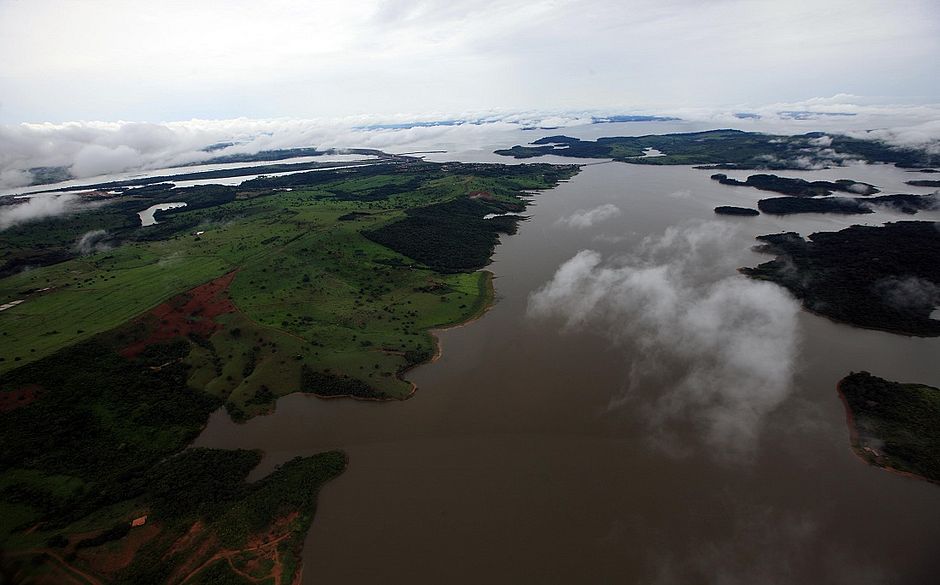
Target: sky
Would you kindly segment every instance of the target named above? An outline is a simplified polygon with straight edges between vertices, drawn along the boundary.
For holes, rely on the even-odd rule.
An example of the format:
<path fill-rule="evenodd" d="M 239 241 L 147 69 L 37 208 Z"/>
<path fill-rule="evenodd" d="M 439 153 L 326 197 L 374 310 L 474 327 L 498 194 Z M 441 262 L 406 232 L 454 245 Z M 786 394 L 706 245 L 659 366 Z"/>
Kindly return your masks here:
<path fill-rule="evenodd" d="M 237 144 L 221 154 L 298 146 L 369 147 L 399 151 L 473 144 L 491 149 L 497 134 L 505 138 L 524 126 L 571 127 L 590 121 L 591 115 L 650 114 L 680 117 L 690 125 L 652 132 L 728 127 L 786 133 L 802 131 L 873 132 L 865 136 L 940 150 L 940 0 L 452 0 L 266 1 L 0 0 L 0 193 L 30 184 L 36 167 L 68 167 L 75 178 L 196 162 L 209 157 L 204 147 L 225 141 Z M 486 125 L 399 129 L 362 128 L 374 123 L 485 119 Z M 778 115 L 786 110 L 853 113 L 853 117 L 821 117 L 800 121 Z M 760 113 L 761 120 L 736 118 L 741 111 Z"/>
<path fill-rule="evenodd" d="M 940 57 L 940 3 L 935 0 L 770 0 L 570 0 L 474 1 L 372 0 L 266 1 L 0 0 L 0 123 L 128 120 L 153 122 L 200 119 L 296 117 L 323 118 L 366 115 L 447 114 L 495 109 L 507 110 L 732 106 L 794 101 L 843 93 L 874 98 L 891 103 L 940 103 L 940 82 L 935 69 Z"/>

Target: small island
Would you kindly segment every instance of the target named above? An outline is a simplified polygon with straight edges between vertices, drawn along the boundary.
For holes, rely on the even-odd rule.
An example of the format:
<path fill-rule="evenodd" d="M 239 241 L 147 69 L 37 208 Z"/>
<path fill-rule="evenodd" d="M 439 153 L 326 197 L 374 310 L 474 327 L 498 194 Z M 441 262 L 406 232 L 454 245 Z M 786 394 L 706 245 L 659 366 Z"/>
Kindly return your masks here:
<path fill-rule="evenodd" d="M 801 197 L 827 196 L 835 192 L 843 192 L 861 195 L 870 195 L 880 192 L 875 186 L 846 179 L 841 179 L 834 182 L 830 181 L 807 181 L 803 179 L 781 177 L 770 174 L 757 174 L 749 176 L 745 181 L 730 178 L 722 173 L 713 174 L 710 178 L 724 185 L 753 187 L 757 189 L 776 192 L 786 195 Z"/>
<path fill-rule="evenodd" d="M 906 184 L 913 186 L 925 187 L 940 188 L 940 181 L 936 180 L 914 180 L 910 181 L 906 181 Z"/>
<path fill-rule="evenodd" d="M 907 475 L 911 475 L 940 484 L 940 389 L 922 384 L 908 384 L 889 381 L 865 372 L 857 372 L 843 378 L 838 385 L 838 391 L 845 405 L 852 447 L 861 458 L 872 465 Z"/>
<path fill-rule="evenodd" d="M 807 213 L 828 213 L 849 215 L 854 214 L 867 214 L 874 213 L 874 207 L 878 206 L 907 214 L 915 214 L 919 211 L 938 208 L 937 196 L 930 195 L 896 194 L 866 198 L 826 197 L 783 197 L 763 199 L 758 202 L 758 208 L 765 213 L 775 215 L 785 215 Z"/>
<path fill-rule="evenodd" d="M 714 208 L 714 212 L 720 215 L 743 216 L 756 216 L 760 214 L 760 211 L 750 208 L 739 207 L 733 206 L 719 206 Z"/>
<path fill-rule="evenodd" d="M 801 301 L 805 309 L 837 321 L 860 327 L 913 336 L 940 336 L 940 320 L 930 318 L 940 301 L 940 224 L 930 221 L 901 221 L 878 227 L 856 225 L 837 232 L 817 232 L 805 239 L 795 232 L 758 236 L 762 244 L 756 250 L 777 255 L 775 259 L 753 268 L 741 268 L 741 272 L 749 277 L 774 282 L 786 288 Z"/>
<path fill-rule="evenodd" d="M 792 197 L 778 197 L 774 198 L 763 199 L 758 202 L 758 209 L 764 213 L 774 215 L 784 215 L 810 213 L 855 214 L 869 214 L 874 212 L 870 207 L 859 204 L 855 199 L 840 197 L 812 198 Z"/>

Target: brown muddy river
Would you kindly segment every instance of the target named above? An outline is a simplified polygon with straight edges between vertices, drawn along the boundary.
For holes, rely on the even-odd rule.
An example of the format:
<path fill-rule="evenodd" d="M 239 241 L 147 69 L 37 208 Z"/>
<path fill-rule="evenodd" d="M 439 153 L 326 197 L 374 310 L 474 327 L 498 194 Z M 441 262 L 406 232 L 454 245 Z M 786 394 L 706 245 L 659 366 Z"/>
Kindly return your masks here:
<path fill-rule="evenodd" d="M 342 448 L 350 458 L 347 472 L 324 488 L 304 553 L 304 583 L 519 583 L 933 584 L 940 571 L 940 487 L 869 467 L 853 455 L 835 382 L 851 371 L 864 369 L 885 378 L 940 385 L 940 341 L 855 329 L 799 311 L 776 286 L 746 281 L 734 268 L 770 259 L 750 251 L 754 236 L 784 230 L 804 233 L 911 217 L 882 213 L 858 217 L 816 216 L 717 218 L 714 205 L 754 205 L 767 192 L 719 185 L 700 170 L 611 164 L 590 165 L 570 182 L 536 196 L 518 235 L 503 238 L 490 268 L 496 275 L 497 303 L 480 321 L 441 333 L 443 358 L 410 373 L 420 390 L 402 404 L 327 400 L 297 394 L 280 400 L 275 413 L 238 426 L 218 412 L 196 444 L 215 448 L 262 448 L 267 455 L 256 477 L 291 457 Z M 893 168 L 866 167 L 782 175 L 868 181 L 888 192 L 927 192 L 902 185 L 913 176 Z"/>

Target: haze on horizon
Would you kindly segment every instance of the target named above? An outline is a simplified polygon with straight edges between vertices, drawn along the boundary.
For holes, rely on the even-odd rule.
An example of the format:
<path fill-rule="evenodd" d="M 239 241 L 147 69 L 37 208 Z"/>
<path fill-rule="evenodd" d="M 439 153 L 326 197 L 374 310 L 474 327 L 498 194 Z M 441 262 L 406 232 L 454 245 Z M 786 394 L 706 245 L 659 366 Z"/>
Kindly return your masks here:
<path fill-rule="evenodd" d="M 501 111 L 715 107 L 800 101 L 846 93 L 877 103 L 924 104 L 940 102 L 940 83 L 934 71 L 940 50 L 940 7 L 935 0 L 720 1 L 672 0 L 615 2 L 600 0 L 577 0 L 432 2 L 417 0 L 296 2 L 283 0 L 262 3 L 242 1 L 164 2 L 0 0 L 0 124 L 104 120 L 161 121 L 239 118 L 310 118 Z"/>

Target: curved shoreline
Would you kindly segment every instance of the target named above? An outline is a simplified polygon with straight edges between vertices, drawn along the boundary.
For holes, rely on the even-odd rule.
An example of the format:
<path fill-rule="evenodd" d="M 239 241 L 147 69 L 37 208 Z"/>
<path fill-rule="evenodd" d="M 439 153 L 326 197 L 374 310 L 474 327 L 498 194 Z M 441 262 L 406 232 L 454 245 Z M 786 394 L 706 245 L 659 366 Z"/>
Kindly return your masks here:
<path fill-rule="evenodd" d="M 832 323 L 869 331 L 875 331 L 912 338 L 925 339 L 940 337 L 940 334 L 926 334 L 890 329 L 883 327 L 864 325 L 844 320 L 838 319 L 809 307 L 804 303 L 802 298 L 793 293 L 790 289 L 775 280 L 764 277 L 757 277 L 750 275 L 745 272 L 750 267 L 738 267 L 736 272 L 747 278 L 757 281 L 769 282 L 787 291 L 794 299 L 800 303 L 800 309 L 812 315 L 826 319 Z"/>
<path fill-rule="evenodd" d="M 404 376 L 408 372 L 418 367 L 434 363 L 442 356 L 442 344 L 438 333 L 465 326 L 477 321 L 485 315 L 495 303 L 495 288 L 494 284 L 495 274 L 488 270 L 480 270 L 484 275 L 484 285 L 481 293 L 482 299 L 479 307 L 464 320 L 426 330 L 431 337 L 434 348 L 434 352 L 430 358 L 424 361 L 409 365 L 396 373 L 396 378 L 409 384 L 411 388 L 409 392 L 401 398 L 391 397 L 365 397 L 349 394 L 321 395 L 314 392 L 308 393 L 301 391 L 306 394 L 310 394 L 324 400 L 347 398 L 360 401 L 378 402 L 404 401 L 413 397 L 418 389 L 417 383 L 406 380 Z"/>
<path fill-rule="evenodd" d="M 486 275 L 484 285 L 485 289 L 482 291 L 483 299 L 480 307 L 465 320 L 433 329 L 429 329 L 428 332 L 433 338 L 435 347 L 435 352 L 429 360 L 411 366 L 402 371 L 402 374 L 419 366 L 436 362 L 442 355 L 442 342 L 437 334 L 446 331 L 466 326 L 482 318 L 495 304 L 495 288 L 494 281 L 496 277 L 494 273 L 488 270 L 482 270 L 481 272 Z"/>

